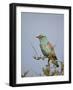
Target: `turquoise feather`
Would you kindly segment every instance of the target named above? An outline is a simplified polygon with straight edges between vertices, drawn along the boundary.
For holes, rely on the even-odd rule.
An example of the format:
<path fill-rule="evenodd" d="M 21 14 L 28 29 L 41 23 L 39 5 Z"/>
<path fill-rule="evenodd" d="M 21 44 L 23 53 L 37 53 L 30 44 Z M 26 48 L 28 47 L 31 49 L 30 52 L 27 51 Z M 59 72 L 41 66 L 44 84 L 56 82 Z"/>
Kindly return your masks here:
<path fill-rule="evenodd" d="M 49 44 L 47 37 L 43 35 L 40 35 L 36 37 L 39 38 L 40 42 L 40 47 L 43 54 L 45 56 L 50 60 L 52 59 L 54 64 L 58 67 L 58 64 L 56 60 L 57 60 L 57 59 L 53 46 L 52 46 L 50 42 Z"/>

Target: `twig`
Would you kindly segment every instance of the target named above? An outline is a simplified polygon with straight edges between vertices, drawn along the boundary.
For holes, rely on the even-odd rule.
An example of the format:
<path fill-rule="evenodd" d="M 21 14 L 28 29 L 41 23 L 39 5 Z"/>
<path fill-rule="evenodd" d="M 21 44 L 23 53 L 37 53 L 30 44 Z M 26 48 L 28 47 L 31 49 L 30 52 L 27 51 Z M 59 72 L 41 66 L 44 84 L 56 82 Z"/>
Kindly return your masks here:
<path fill-rule="evenodd" d="M 33 56 L 34 59 L 38 60 L 42 59 L 43 60 L 48 57 L 42 56 L 38 56 L 40 57 Z"/>
<path fill-rule="evenodd" d="M 38 56 L 38 54 L 35 48 L 32 44 L 31 42 L 31 45 L 33 49 L 37 56 Z"/>

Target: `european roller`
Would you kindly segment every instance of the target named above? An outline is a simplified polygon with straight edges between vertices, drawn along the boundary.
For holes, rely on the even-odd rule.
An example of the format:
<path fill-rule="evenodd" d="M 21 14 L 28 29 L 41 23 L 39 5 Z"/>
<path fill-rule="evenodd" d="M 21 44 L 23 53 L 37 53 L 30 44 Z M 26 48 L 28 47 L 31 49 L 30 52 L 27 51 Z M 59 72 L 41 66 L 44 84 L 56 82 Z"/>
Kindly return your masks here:
<path fill-rule="evenodd" d="M 40 47 L 43 55 L 47 58 L 48 58 L 48 64 L 51 59 L 52 63 L 58 67 L 59 66 L 57 60 L 58 60 L 54 49 L 54 46 L 50 43 L 45 35 L 40 35 L 35 37 L 38 38 L 40 42 Z"/>

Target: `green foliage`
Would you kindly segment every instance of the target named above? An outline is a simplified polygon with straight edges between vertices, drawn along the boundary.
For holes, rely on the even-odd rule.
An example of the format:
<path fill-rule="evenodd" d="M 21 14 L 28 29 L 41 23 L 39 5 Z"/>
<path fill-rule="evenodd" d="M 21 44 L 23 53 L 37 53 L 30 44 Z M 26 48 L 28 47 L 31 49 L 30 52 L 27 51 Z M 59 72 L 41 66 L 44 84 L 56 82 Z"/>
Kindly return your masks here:
<path fill-rule="evenodd" d="M 62 62 L 60 62 L 61 66 L 61 71 L 60 73 L 57 69 L 57 67 L 53 67 L 55 68 L 54 72 L 50 73 L 51 70 L 50 65 L 49 63 L 47 67 L 42 69 L 45 76 L 55 76 L 60 75 L 64 75 L 64 63 Z"/>
<path fill-rule="evenodd" d="M 26 75 L 27 75 L 29 71 L 27 71 L 22 75 L 20 76 L 22 77 L 26 77 Z"/>
<path fill-rule="evenodd" d="M 49 76 L 50 76 L 50 69 L 48 68 L 44 69 L 43 67 L 43 71 L 44 75 Z"/>

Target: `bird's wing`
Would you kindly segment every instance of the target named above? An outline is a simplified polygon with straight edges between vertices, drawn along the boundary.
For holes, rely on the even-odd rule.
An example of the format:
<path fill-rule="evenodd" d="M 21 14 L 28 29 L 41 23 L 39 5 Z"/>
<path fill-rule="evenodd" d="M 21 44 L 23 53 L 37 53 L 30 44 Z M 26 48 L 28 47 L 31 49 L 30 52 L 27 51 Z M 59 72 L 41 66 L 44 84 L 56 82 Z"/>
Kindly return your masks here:
<path fill-rule="evenodd" d="M 52 49 L 51 50 L 51 55 L 57 59 L 56 54 L 54 48 L 50 42 L 48 42 L 48 48 Z"/>
<path fill-rule="evenodd" d="M 49 42 L 48 43 L 47 42 L 48 48 L 53 49 L 54 49 L 53 45 Z"/>
<path fill-rule="evenodd" d="M 57 57 L 54 49 L 51 51 L 53 58 L 57 60 Z"/>

